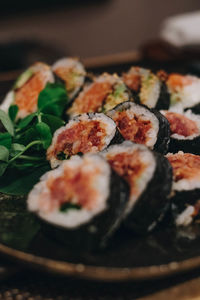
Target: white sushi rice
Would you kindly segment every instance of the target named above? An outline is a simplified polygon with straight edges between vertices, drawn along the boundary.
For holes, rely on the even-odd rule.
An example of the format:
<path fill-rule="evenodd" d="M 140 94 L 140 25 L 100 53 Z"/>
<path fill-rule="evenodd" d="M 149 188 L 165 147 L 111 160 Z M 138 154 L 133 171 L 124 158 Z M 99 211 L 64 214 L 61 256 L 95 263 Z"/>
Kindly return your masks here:
<path fill-rule="evenodd" d="M 180 140 L 192 140 L 197 137 L 200 136 L 200 116 L 195 114 L 193 114 L 191 110 L 187 110 L 184 114 L 184 112 L 179 112 L 179 114 L 181 114 L 191 120 L 194 121 L 197 126 L 198 130 L 199 131 L 195 134 L 193 134 L 189 136 L 185 136 L 174 133 L 175 134 L 171 134 L 171 138 L 177 139 Z M 165 116 L 167 112 L 168 111 L 161 110 L 163 111 L 159 111 Z M 178 113 L 177 111 L 176 113 Z"/>
<path fill-rule="evenodd" d="M 174 180 L 172 186 L 172 191 L 187 191 L 191 190 L 198 189 L 200 188 L 200 171 L 195 177 L 188 179 L 181 179 L 176 182 Z M 168 153 L 166 156 L 166 157 L 170 157 L 172 155 L 176 155 L 172 153 Z M 179 154 L 181 155 L 185 153 L 181 151 L 175 154 Z"/>
<path fill-rule="evenodd" d="M 193 219 L 193 214 L 195 210 L 194 206 L 190 205 L 184 210 L 179 214 L 175 220 L 176 227 L 177 226 L 187 226 L 192 223 Z"/>
<path fill-rule="evenodd" d="M 129 199 L 125 213 L 125 215 L 126 215 L 131 212 L 132 209 L 136 203 L 142 193 L 143 193 L 149 182 L 152 178 L 155 171 L 156 165 L 155 159 L 152 152 L 146 147 L 142 145 L 136 144 L 133 143 L 129 141 L 126 141 L 118 145 L 112 145 L 102 152 L 102 154 L 105 158 L 109 160 L 109 157 L 113 157 L 118 154 L 123 153 L 131 154 L 135 152 L 135 151 L 139 151 L 139 153 L 142 164 L 146 165 L 145 169 L 142 173 L 138 179 L 137 177 L 136 186 L 138 193 L 136 194 L 132 194 Z"/>
<path fill-rule="evenodd" d="M 69 58 L 64 58 L 60 59 L 52 65 L 52 71 L 55 71 L 60 68 L 72 69 L 73 71 L 79 75 L 74 78 L 76 88 L 72 91 L 67 93 L 70 99 L 74 97 L 84 82 L 84 77 L 86 74 L 86 72 L 82 63 L 76 58 L 67 57 Z"/>
<path fill-rule="evenodd" d="M 88 114 L 83 114 L 69 121 L 66 126 L 64 126 L 58 129 L 54 134 L 51 145 L 50 146 L 47 151 L 47 156 L 50 161 L 51 167 L 54 168 L 61 164 L 63 162 L 56 157 L 58 156 L 50 155 L 57 143 L 57 139 L 60 134 L 64 131 L 65 131 L 71 128 L 76 124 L 83 121 L 89 121 L 87 122 L 94 121 L 98 121 L 100 122 L 100 126 L 105 129 L 106 133 L 106 135 L 102 138 L 102 142 L 104 146 L 100 150 L 95 146 L 92 147 L 91 152 L 94 153 L 104 150 L 113 138 L 116 132 L 116 126 L 113 120 L 105 115 L 101 113 L 92 113 Z M 77 141 L 72 146 L 77 147 L 80 142 L 78 138 Z M 83 130 L 82 135 L 84 135 L 84 131 Z M 100 131 L 99 134 L 101 134 Z"/>
<path fill-rule="evenodd" d="M 34 74 L 41 72 L 43 76 L 43 78 L 44 86 L 45 86 L 47 82 L 53 83 L 54 82 L 54 78 L 49 66 L 43 63 L 38 62 L 31 66 L 28 70 Z M 1 109 L 7 113 L 10 106 L 10 105 L 15 104 L 15 89 L 14 89 L 10 91 L 9 91 L 5 98 L 0 106 L 0 110 Z M 17 114 L 17 118 L 23 118 L 27 116 L 28 114 L 26 110 L 24 109 L 20 109 Z M 26 69 L 26 71 L 24 73 L 28 71 Z M 23 74 L 20 75 L 23 76 Z"/>
<path fill-rule="evenodd" d="M 78 156 L 73 156 L 68 160 L 63 162 L 60 167 L 54 170 L 48 172 L 41 177 L 40 182 L 36 184 L 28 196 L 27 202 L 29 211 L 37 213 L 42 219 L 53 224 L 71 229 L 79 226 L 90 221 L 94 216 L 99 214 L 107 208 L 107 200 L 109 196 L 109 188 L 111 172 L 110 169 L 109 164 L 100 156 L 92 154 L 86 154 L 81 158 Z M 47 206 L 49 205 L 49 201 L 51 201 L 49 189 L 47 185 L 49 179 L 51 178 L 56 179 L 63 175 L 64 171 L 72 168 L 84 172 L 86 179 L 87 184 L 87 174 L 94 171 L 94 169 L 98 170 L 97 174 L 93 178 L 92 187 L 97 191 L 95 202 L 96 203 L 95 207 L 91 210 L 82 207 L 82 208 L 78 210 L 74 209 L 70 209 L 66 212 L 62 212 L 57 208 L 52 211 L 46 210 L 43 204 L 41 207 L 41 202 L 45 200 L 47 202 Z M 72 197 L 71 203 L 76 203 L 78 195 Z"/>
<path fill-rule="evenodd" d="M 149 129 L 146 134 L 148 138 L 148 139 L 145 145 L 150 148 L 153 149 L 154 145 L 156 144 L 159 128 L 159 122 L 155 115 L 147 109 L 146 108 L 136 104 L 132 102 L 124 102 L 116 108 L 108 112 L 107 115 L 112 118 L 115 118 L 118 112 L 125 111 L 126 111 L 127 115 L 130 119 L 134 119 L 136 115 L 140 120 L 146 121 L 150 121 L 152 126 L 153 127 Z"/>
<path fill-rule="evenodd" d="M 168 84 L 168 88 L 169 92 L 171 95 L 171 101 L 170 110 L 175 111 L 180 111 L 185 108 L 190 108 L 200 103 L 200 79 L 197 77 L 189 75 L 186 75 L 185 78 L 187 78 L 192 81 L 192 83 L 184 86 L 185 87 L 177 87 L 176 93 Z"/>

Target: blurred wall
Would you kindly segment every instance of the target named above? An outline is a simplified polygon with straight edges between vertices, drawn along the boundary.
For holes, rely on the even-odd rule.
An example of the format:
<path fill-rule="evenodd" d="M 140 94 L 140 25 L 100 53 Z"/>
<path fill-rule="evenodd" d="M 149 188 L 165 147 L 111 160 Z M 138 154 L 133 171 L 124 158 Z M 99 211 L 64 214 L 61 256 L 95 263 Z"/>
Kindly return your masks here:
<path fill-rule="evenodd" d="M 170 0 L 166 1 L 156 0 L 108 0 L 97 4 L 73 6 L 65 6 L 54 9 L 45 9 L 27 13 L 19 13 L 1 17 L 0 22 L 0 42 L 22 38 L 33 39 L 38 39 L 65 51 L 68 54 L 85 57 L 132 50 L 136 48 L 147 40 L 158 36 L 160 25 L 164 18 L 176 14 L 200 9 L 200 0 Z"/>

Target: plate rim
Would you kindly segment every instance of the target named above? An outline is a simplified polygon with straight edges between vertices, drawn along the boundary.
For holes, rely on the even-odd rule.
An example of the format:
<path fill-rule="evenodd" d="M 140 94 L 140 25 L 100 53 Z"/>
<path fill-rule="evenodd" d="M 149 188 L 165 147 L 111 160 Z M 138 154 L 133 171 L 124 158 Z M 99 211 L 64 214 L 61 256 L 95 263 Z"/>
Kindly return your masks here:
<path fill-rule="evenodd" d="M 70 276 L 85 279 L 105 281 L 116 281 L 147 280 L 151 279 L 162 278 L 192 270 L 200 267 L 200 256 L 196 256 L 188 259 L 183 260 L 179 262 L 175 261 L 170 262 L 166 264 L 147 266 L 149 267 L 113 267 L 95 266 L 79 263 L 76 264 L 65 261 L 52 259 L 41 256 L 38 256 L 30 253 L 15 249 L 0 243 L 0 252 L 8 257 L 12 258 L 29 266 L 42 270 L 46 272 L 57 274 L 65 276 Z"/>

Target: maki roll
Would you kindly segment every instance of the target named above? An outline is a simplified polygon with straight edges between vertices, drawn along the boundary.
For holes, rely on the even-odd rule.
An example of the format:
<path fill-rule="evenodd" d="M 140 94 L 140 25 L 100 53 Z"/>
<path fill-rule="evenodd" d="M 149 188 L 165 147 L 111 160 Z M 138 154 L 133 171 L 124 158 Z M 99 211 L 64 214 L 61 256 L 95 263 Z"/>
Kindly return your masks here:
<path fill-rule="evenodd" d="M 37 110 L 37 105 L 38 97 L 40 93 L 45 87 L 48 82 L 54 82 L 54 78 L 49 66 L 43 63 L 38 62 L 33 65 L 27 69 L 24 73 L 22 73 L 16 81 L 13 88 L 7 95 L 0 107 L 3 110 L 7 112 L 11 104 L 14 104 L 18 106 L 18 111 L 17 118 L 23 118 Z"/>
<path fill-rule="evenodd" d="M 185 153 L 181 151 L 177 152 L 179 153 L 173 154 L 170 153 L 166 156 L 172 166 L 173 170 L 172 201 L 172 210 L 175 220 L 176 225 L 188 225 L 198 216 L 200 208 L 200 162 L 200 156 L 189 153 Z"/>
<path fill-rule="evenodd" d="M 159 112 L 153 109 L 148 109 L 147 107 L 136 104 L 132 102 L 125 102 L 120 104 L 106 114 L 114 120 L 120 132 L 125 140 L 129 140 L 136 143 L 145 145 L 150 148 L 162 153 L 166 153 L 167 152 L 170 135 L 169 123 L 166 118 L 162 116 Z"/>
<path fill-rule="evenodd" d="M 170 204 L 168 197 L 171 191 L 172 177 L 172 172 L 170 164 L 166 158 L 155 152 L 150 151 L 147 147 L 127 141 L 121 143 L 123 144 L 110 146 L 103 154 L 113 169 L 129 183 L 130 187 L 130 195 L 124 216 L 125 218 L 125 223 L 129 228 L 138 233 L 144 233 L 152 230 L 163 217 Z"/>
<path fill-rule="evenodd" d="M 169 75 L 167 82 L 168 89 L 170 94 L 170 110 L 177 111 L 182 111 L 183 109 L 190 108 L 195 111 L 195 107 L 196 107 L 200 106 L 200 80 L 198 77 L 187 75 L 183 75 L 175 73 L 173 73 Z"/>
<path fill-rule="evenodd" d="M 65 83 L 66 89 L 68 93 L 69 100 L 72 100 L 78 93 L 82 87 L 84 83 L 86 72 L 84 67 L 81 62 L 77 59 L 73 58 L 64 58 L 59 60 L 53 64 L 52 69 L 57 78 L 58 78 Z"/>
<path fill-rule="evenodd" d="M 169 94 L 165 82 L 167 76 L 164 71 L 160 71 L 157 76 L 152 72 L 150 70 L 139 67 L 131 67 L 127 73 L 123 73 L 122 76 L 124 83 L 128 86 L 131 91 L 133 95 L 139 103 L 145 105 L 150 108 L 161 109 L 169 109 L 170 99 Z"/>
<path fill-rule="evenodd" d="M 52 234 L 63 243 L 65 243 L 68 247 L 76 249 L 77 251 L 88 250 L 104 246 L 107 240 L 120 224 L 122 216 L 128 197 L 129 191 L 128 184 L 113 171 L 111 169 L 109 165 L 100 155 L 88 154 L 81 157 L 75 156 L 64 162 L 56 169 L 44 174 L 39 183 L 34 186 L 33 190 L 29 194 L 27 202 L 29 211 L 36 213 L 39 218 L 43 221 L 44 229 Z"/>
<path fill-rule="evenodd" d="M 128 90 L 123 82 L 116 74 L 111 75 L 105 72 L 102 76 L 96 77 L 92 83 L 85 85 L 83 90 L 74 101 L 72 105 L 67 112 L 71 118 L 72 117 L 83 113 L 94 112 L 106 112 L 114 107 L 118 104 L 123 102 L 129 100 L 129 94 Z"/>
<path fill-rule="evenodd" d="M 193 114 L 189 109 L 187 112 L 183 113 L 178 113 L 170 111 L 161 111 L 162 114 L 166 117 L 170 124 L 170 130 L 171 132 L 169 148 L 169 152 L 175 153 L 180 150 L 196 154 L 200 154 L 200 116 Z"/>
<path fill-rule="evenodd" d="M 80 153 L 84 153 L 91 152 L 93 153 L 101 151 L 106 148 L 109 144 L 121 142 L 124 139 L 118 131 L 114 121 L 110 118 L 101 113 L 90 113 L 78 116 L 71 120 L 64 126 L 58 129 L 55 133 L 51 144 L 47 151 L 47 160 L 49 160 L 51 164 L 52 168 L 54 168 L 62 162 L 62 160 L 66 159 L 72 155 Z"/>

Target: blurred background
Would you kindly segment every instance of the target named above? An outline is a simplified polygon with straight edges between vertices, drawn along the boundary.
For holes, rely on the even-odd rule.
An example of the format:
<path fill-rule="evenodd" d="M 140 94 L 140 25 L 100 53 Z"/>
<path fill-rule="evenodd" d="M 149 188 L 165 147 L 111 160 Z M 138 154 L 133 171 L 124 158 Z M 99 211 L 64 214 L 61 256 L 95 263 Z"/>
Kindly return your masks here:
<path fill-rule="evenodd" d="M 0 17 L 0 72 L 5 71 L 21 69 L 28 65 L 36 60 L 43 60 L 50 62 L 61 56 L 67 55 L 78 56 L 82 58 L 98 56 L 124 52 L 129 52 L 142 47 L 150 46 L 150 51 L 153 41 L 153 47 L 160 40 L 159 35 L 163 22 L 167 17 L 188 12 L 196 11 L 200 10 L 200 0 L 180 0 L 166 1 L 154 0 L 150 1 L 144 0 L 78 0 L 45 0 L 41 1 L 37 0 L 24 4 L 23 0 L 15 1 L 8 0 L 1 4 Z"/>

